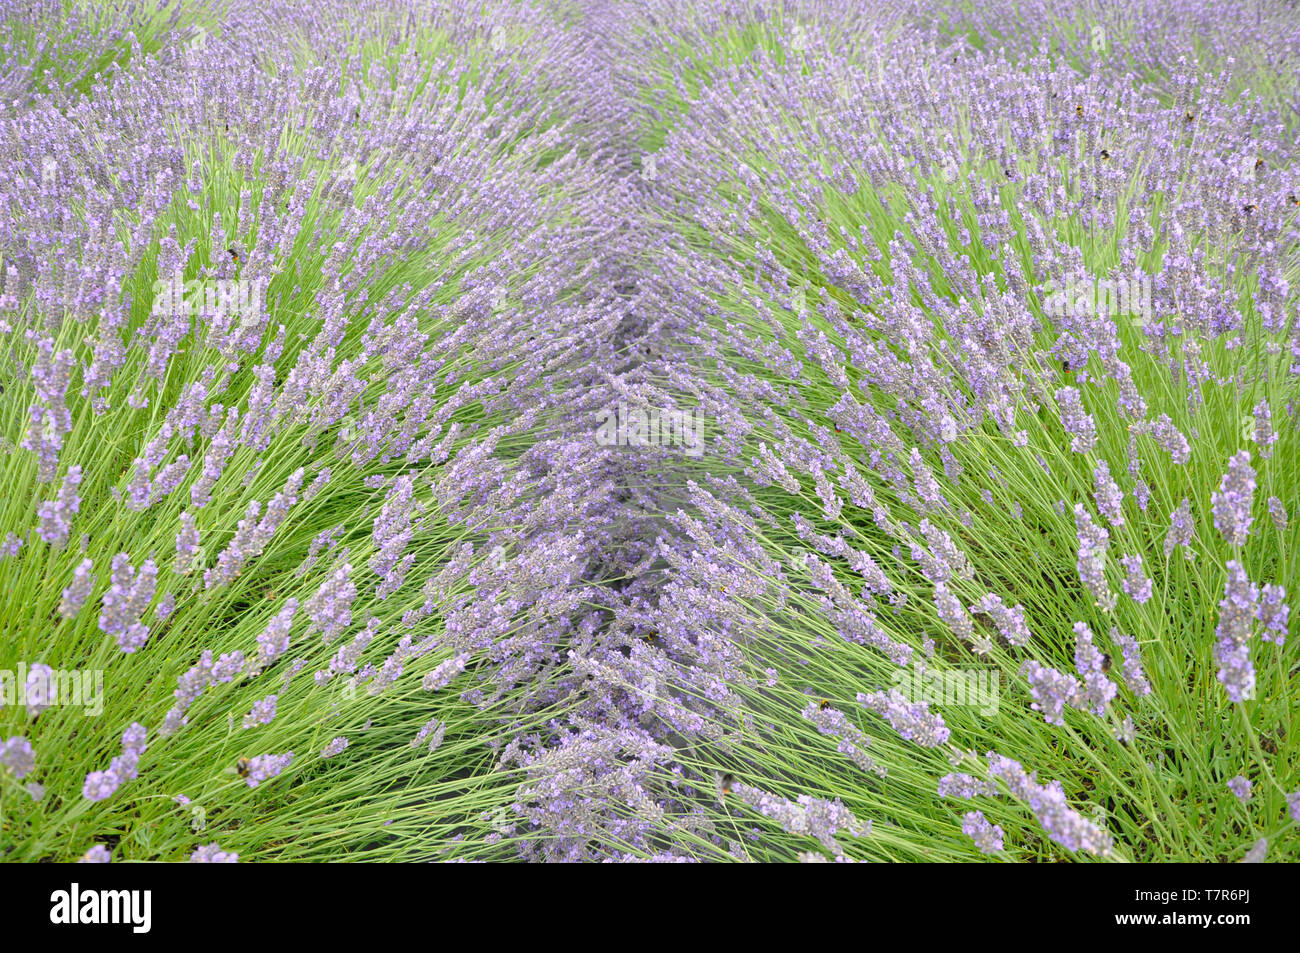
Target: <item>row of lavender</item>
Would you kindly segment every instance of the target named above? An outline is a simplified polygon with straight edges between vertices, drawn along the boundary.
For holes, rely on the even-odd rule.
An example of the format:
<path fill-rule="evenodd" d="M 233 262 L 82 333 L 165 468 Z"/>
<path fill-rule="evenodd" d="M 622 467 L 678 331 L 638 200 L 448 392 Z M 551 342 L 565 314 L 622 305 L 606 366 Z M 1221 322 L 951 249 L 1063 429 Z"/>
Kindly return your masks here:
<path fill-rule="evenodd" d="M 587 36 L 541 6 L 231 3 L 216 11 L 176 7 L 152 53 L 137 42 L 151 14 L 124 4 L 96 38 L 70 22 L 87 59 L 116 63 L 89 83 L 82 74 L 17 78 L 2 125 L 3 369 L 5 457 L 0 612 L 4 689 L 3 854 L 14 859 L 139 857 L 427 856 L 468 836 L 483 850 L 510 833 L 509 823 L 480 824 L 512 802 L 518 777 L 501 770 L 493 783 L 473 777 L 564 730 L 578 707 L 559 646 L 589 640 L 604 616 L 601 579 L 630 572 L 621 538 L 636 531 L 609 516 L 621 474 L 585 424 L 591 409 L 611 404 L 628 304 L 629 189 L 605 130 L 601 67 Z M 62 57 L 53 10 L 12 10 L 54 53 Z"/>
<path fill-rule="evenodd" d="M 6 857 L 604 859 L 1222 858 L 1296 852 L 1296 662 L 1286 632 L 1295 485 L 1297 25 L 1281 3 L 1226 10 L 971 5 L 655 1 L 647 4 L 249 4 L 136 8 L 5 50 L 14 63 L 1 130 L 5 496 L 0 503 L 0 682 L 18 690 L 0 711 L 0 849 Z M 61 77 L 31 64 L 80 63 Z"/>
<path fill-rule="evenodd" d="M 1300 667 L 1288 637 L 1288 592 L 1295 592 L 1296 391 L 1300 346 L 1296 317 L 1300 21 L 1286 5 L 977 4 L 956 13 L 919 5 L 661 3 L 612 26 L 623 94 L 639 104 L 639 175 L 651 216 L 666 232 L 641 261 L 657 347 L 637 370 L 636 402 L 669 413 L 701 409 L 710 429 L 702 456 L 657 447 L 658 560 L 630 584 L 600 653 L 577 659 L 622 725 L 574 744 L 607 766 L 557 797 L 548 826 L 583 857 L 593 831 L 665 857 L 956 859 L 987 853 L 1009 858 L 1230 859 L 1295 856 L 1300 808 L 1296 739 Z M 673 752 L 629 750 L 626 733 L 644 725 Z M 656 805 L 627 804 L 626 771 Z"/>

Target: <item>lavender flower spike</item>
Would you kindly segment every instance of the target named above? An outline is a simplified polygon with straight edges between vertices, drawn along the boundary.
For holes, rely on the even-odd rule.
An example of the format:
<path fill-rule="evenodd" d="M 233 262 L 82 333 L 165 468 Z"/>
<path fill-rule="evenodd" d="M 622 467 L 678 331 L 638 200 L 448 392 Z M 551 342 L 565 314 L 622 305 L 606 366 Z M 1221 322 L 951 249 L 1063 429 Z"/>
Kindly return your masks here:
<path fill-rule="evenodd" d="M 1215 526 L 1229 543 L 1234 546 L 1245 545 L 1253 519 L 1251 512 L 1256 484 L 1256 474 L 1250 463 L 1249 451 L 1242 450 L 1230 459 L 1228 471 L 1223 477 L 1218 490 L 1211 495 L 1213 517 Z"/>

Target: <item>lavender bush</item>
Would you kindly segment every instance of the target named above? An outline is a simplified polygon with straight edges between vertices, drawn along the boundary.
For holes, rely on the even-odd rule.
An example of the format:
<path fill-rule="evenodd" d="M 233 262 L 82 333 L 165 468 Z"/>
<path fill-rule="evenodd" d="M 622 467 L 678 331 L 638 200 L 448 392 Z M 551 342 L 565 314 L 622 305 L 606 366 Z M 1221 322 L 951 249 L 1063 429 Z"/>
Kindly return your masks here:
<path fill-rule="evenodd" d="M 687 0 L 421 3 L 225 2 L 5 8 L 4 111 L 0 116 L 0 450 L 0 856 L 10 860 L 572 860 L 577 861 L 1240 860 L 1265 840 L 1270 861 L 1300 856 L 1300 665 L 1289 632 L 1298 478 L 1300 18 L 1288 3 L 1066 4 Z"/>

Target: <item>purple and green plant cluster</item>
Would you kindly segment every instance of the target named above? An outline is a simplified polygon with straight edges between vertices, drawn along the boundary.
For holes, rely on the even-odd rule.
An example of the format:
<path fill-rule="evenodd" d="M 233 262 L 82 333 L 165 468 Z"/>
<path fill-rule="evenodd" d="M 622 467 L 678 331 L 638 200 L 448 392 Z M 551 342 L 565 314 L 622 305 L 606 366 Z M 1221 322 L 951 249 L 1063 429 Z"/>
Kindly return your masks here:
<path fill-rule="evenodd" d="M 1292 0 L 957 0 L 189 0 L 0 2 L 0 858 L 12 861 L 1217 861 L 1300 860 L 1300 651 L 1289 630 L 1300 528 L 1300 10 Z"/>

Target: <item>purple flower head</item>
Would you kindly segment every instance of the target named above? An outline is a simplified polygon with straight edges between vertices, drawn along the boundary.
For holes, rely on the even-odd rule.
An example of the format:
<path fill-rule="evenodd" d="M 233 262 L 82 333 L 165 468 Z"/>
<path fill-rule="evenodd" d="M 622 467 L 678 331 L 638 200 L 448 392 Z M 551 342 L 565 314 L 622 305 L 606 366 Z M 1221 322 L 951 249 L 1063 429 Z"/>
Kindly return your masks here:
<path fill-rule="evenodd" d="M 440 747 L 445 736 L 446 724 L 436 718 L 432 718 L 424 725 L 410 743 L 412 747 L 418 748 L 425 740 L 429 738 L 428 753 L 433 753 Z"/>
<path fill-rule="evenodd" d="M 1254 697 L 1255 671 L 1250 657 L 1249 638 L 1252 633 L 1260 596 L 1259 588 L 1249 580 L 1241 564 L 1234 560 L 1225 564 L 1228 573 L 1224 599 L 1219 602 L 1220 616 L 1216 631 L 1219 640 L 1214 652 L 1219 665 L 1218 677 L 1230 699 L 1236 703 Z"/>
<path fill-rule="evenodd" d="M 186 575 L 196 570 L 200 549 L 200 536 L 193 516 L 187 512 L 182 512 L 180 516 L 181 528 L 176 537 L 176 550 L 175 571 L 180 574 Z"/>
<path fill-rule="evenodd" d="M 111 771 L 93 771 L 86 776 L 83 787 L 83 796 L 89 801 L 98 801 L 106 799 L 115 793 L 120 784 L 119 778 Z"/>
<path fill-rule="evenodd" d="M 1000 826 L 991 824 L 979 810 L 967 812 L 963 816 L 962 830 L 967 836 L 971 837 L 980 852 L 986 854 L 995 853 L 1003 849 L 1003 832 Z"/>
<path fill-rule="evenodd" d="M 293 752 L 289 751 L 283 754 L 267 754 L 255 756 L 249 760 L 248 771 L 245 780 L 249 787 L 256 787 L 263 782 L 277 776 L 289 765 L 293 758 Z"/>
<path fill-rule="evenodd" d="M 1126 571 L 1126 575 L 1121 584 L 1123 591 L 1133 599 L 1140 604 L 1144 604 L 1152 597 L 1153 589 L 1151 580 L 1144 575 L 1143 568 L 1143 561 L 1140 555 L 1125 554 L 1120 561 Z"/>
<path fill-rule="evenodd" d="M 20 780 L 24 778 L 34 769 L 35 763 L 34 750 L 29 740 L 21 736 L 15 736 L 7 739 L 0 746 L 0 767 L 6 768 L 13 774 L 14 778 Z"/>
<path fill-rule="evenodd" d="M 1111 475 L 1107 462 L 1099 459 L 1094 472 L 1095 496 L 1099 512 L 1114 526 L 1123 525 L 1124 519 L 1122 511 L 1123 495 L 1117 484 Z"/>
<path fill-rule="evenodd" d="M 272 695 L 253 703 L 249 712 L 244 716 L 242 724 L 244 729 L 250 729 L 258 725 L 265 725 L 271 723 L 275 718 L 277 702 L 277 696 Z"/>
<path fill-rule="evenodd" d="M 989 780 L 962 773 L 944 775 L 939 782 L 937 790 L 938 796 L 964 799 L 968 800 L 978 796 L 996 797 L 998 793 L 996 785 Z"/>
<path fill-rule="evenodd" d="M 1188 548 L 1187 559 L 1191 558 L 1190 548 L 1194 532 L 1190 500 L 1183 498 L 1171 517 L 1170 526 L 1164 544 L 1164 554 L 1167 559 L 1172 553 L 1173 549 L 1180 545 Z"/>
<path fill-rule="evenodd" d="M 321 752 L 321 758 L 326 759 L 333 757 L 345 750 L 349 744 L 349 740 L 344 736 L 339 736 L 330 741 Z"/>
<path fill-rule="evenodd" d="M 1108 546 L 1109 534 L 1103 527 L 1093 522 L 1089 513 L 1081 504 L 1076 504 L 1074 510 L 1078 543 L 1077 569 L 1081 580 L 1092 595 L 1098 606 L 1108 612 L 1114 609 L 1116 598 L 1109 588 L 1105 574 L 1105 559 Z"/>
<path fill-rule="evenodd" d="M 16 557 L 24 541 L 11 531 L 6 533 L 5 539 L 0 545 L 0 559 Z"/>
<path fill-rule="evenodd" d="M 248 662 L 248 674 L 256 674 L 266 669 L 289 649 L 289 634 L 298 605 L 297 599 L 289 598 L 281 609 L 270 621 L 265 629 L 257 638 L 258 651 L 256 656 Z"/>
<path fill-rule="evenodd" d="M 1091 415 L 1087 414 L 1083 407 L 1079 389 L 1072 387 L 1065 387 L 1056 391 L 1055 397 L 1060 408 L 1060 417 L 1063 428 L 1071 435 L 1071 450 L 1077 453 L 1088 453 L 1095 447 L 1097 439 L 1096 425 Z"/>
<path fill-rule="evenodd" d="M 945 622 L 960 639 L 966 642 L 974 642 L 974 621 L 959 599 L 949 591 L 945 583 L 937 581 L 934 593 L 935 603 L 940 619 Z M 985 651 L 991 650 L 992 646 L 988 644 L 981 646 L 977 643 L 975 651 L 979 653 L 982 646 Z"/>
<path fill-rule="evenodd" d="M 124 782 L 135 779 L 138 775 L 140 757 L 147 749 L 147 730 L 144 725 L 134 722 L 126 729 L 121 738 L 122 754 L 111 759 L 108 770 L 90 772 L 86 777 L 83 784 L 83 795 L 87 800 L 96 801 L 103 800 L 113 795 Z"/>
<path fill-rule="evenodd" d="M 410 475 L 402 475 L 395 480 L 373 524 L 372 539 L 376 551 L 369 561 L 369 567 L 381 579 L 376 593 L 380 599 L 385 599 L 400 587 L 414 559 L 414 554 L 403 555 L 403 551 L 414 537 L 412 518 L 415 513 L 414 480 Z"/>
<path fill-rule="evenodd" d="M 1270 515 L 1279 533 L 1287 531 L 1289 520 L 1288 513 L 1282 501 L 1277 496 L 1270 496 L 1267 501 Z"/>
<path fill-rule="evenodd" d="M 131 724 L 124 732 L 121 739 L 124 750 L 142 754 L 146 749 L 147 730 L 144 725 L 137 722 Z"/>
<path fill-rule="evenodd" d="M 1022 647 L 1028 644 L 1031 636 L 1025 620 L 1025 611 L 1022 605 L 1006 607 L 1001 598 L 992 593 L 988 593 L 971 606 L 971 611 L 990 614 L 1004 639 L 1014 647 Z"/>
<path fill-rule="evenodd" d="M 176 602 L 175 594 L 169 591 L 163 594 L 155 608 L 155 616 L 159 622 L 163 622 L 167 620 L 175 610 Z"/>
<path fill-rule="evenodd" d="M 224 851 L 217 843 L 213 842 L 195 849 L 189 857 L 189 863 L 237 863 L 239 854 L 235 853 Z"/>
<path fill-rule="evenodd" d="M 1278 440 L 1278 434 L 1273 430 L 1271 408 L 1267 400 L 1262 400 L 1254 407 L 1253 416 L 1255 427 L 1253 441 L 1258 445 L 1261 459 L 1267 460 L 1273 456 L 1273 444 Z"/>
<path fill-rule="evenodd" d="M 1266 859 L 1269 843 L 1268 838 L 1259 838 L 1251 848 L 1247 852 L 1243 858 L 1241 863 L 1262 863 Z"/>
<path fill-rule="evenodd" d="M 919 508 L 926 512 L 938 512 L 948 508 L 948 504 L 937 481 L 929 467 L 926 465 L 917 448 L 911 448 L 909 456 L 909 464 L 913 470 L 915 495 L 919 503 Z"/>
<path fill-rule="evenodd" d="M 1184 465 L 1190 461 L 1191 452 L 1190 445 L 1185 435 L 1175 427 L 1168 415 L 1163 414 L 1154 421 L 1138 426 L 1139 432 L 1146 431 L 1162 449 L 1169 453 L 1172 461 L 1176 465 Z"/>
<path fill-rule="evenodd" d="M 439 664 L 436 668 L 425 675 L 422 681 L 422 687 L 427 691 L 435 691 L 445 687 L 464 669 L 470 657 L 468 653 L 462 653 Z"/>
<path fill-rule="evenodd" d="M 1262 587 L 1260 602 L 1256 610 L 1256 619 L 1263 624 L 1262 641 L 1283 645 L 1288 634 L 1288 626 L 1289 606 L 1286 602 L 1286 591 L 1281 585 L 1267 584 Z"/>
<path fill-rule="evenodd" d="M 1228 471 L 1223 477 L 1218 490 L 1211 495 L 1213 517 L 1215 526 L 1232 546 L 1245 545 L 1253 519 L 1251 512 L 1256 484 L 1256 474 L 1250 463 L 1250 453 L 1242 450 L 1230 458 Z"/>
<path fill-rule="evenodd" d="M 835 837 L 844 832 L 855 837 L 867 836 L 870 832 L 870 822 L 862 823 L 838 800 L 828 801 L 801 794 L 795 802 L 743 784 L 732 785 L 732 792 L 738 799 L 763 815 L 777 821 L 787 833 L 815 837 L 829 851 L 837 857 L 843 856 L 843 848 Z"/>
<path fill-rule="evenodd" d="M 322 632 L 323 641 L 327 644 L 343 633 L 352 623 L 352 603 L 357 594 L 357 588 L 351 577 L 352 565 L 345 563 L 332 573 L 303 607 L 311 622 L 307 633 Z"/>
<path fill-rule="evenodd" d="M 989 777 L 1004 781 L 1012 795 L 1026 803 L 1033 811 L 1044 830 L 1052 840 L 1073 851 L 1081 850 L 1101 856 L 1108 856 L 1113 850 L 1113 840 L 1106 831 L 1085 818 L 1069 806 L 1059 781 L 1053 781 L 1045 785 L 1038 785 L 1035 775 L 1026 773 L 1020 764 L 1011 759 L 989 752 Z"/>
<path fill-rule="evenodd" d="M 886 693 L 880 691 L 869 694 L 860 693 L 856 696 L 859 704 L 884 717 L 902 737 L 924 747 L 937 747 L 946 743 L 950 735 L 950 731 L 939 714 L 930 712 L 925 701 L 911 702 L 896 688 Z"/>
<path fill-rule="evenodd" d="M 883 776 L 885 772 L 865 752 L 872 740 L 848 720 L 844 713 L 834 708 L 811 701 L 802 712 L 803 717 L 814 724 L 820 734 L 840 740 L 836 749 L 850 759 L 863 771 Z"/>
<path fill-rule="evenodd" d="M 66 475 L 56 500 L 42 502 L 38 507 L 37 514 L 40 521 L 38 532 L 42 539 L 56 548 L 62 548 L 66 543 L 69 535 L 72 516 L 79 512 L 81 498 L 76 491 L 82 479 L 82 472 L 80 466 L 72 466 Z"/>
<path fill-rule="evenodd" d="M 48 665 L 41 663 L 34 663 L 29 667 L 25 685 L 27 709 L 29 717 L 35 717 L 58 701 L 55 693 L 57 689 L 54 670 Z"/>
<path fill-rule="evenodd" d="M 1084 622 L 1076 622 L 1073 627 L 1076 637 L 1075 661 L 1083 686 L 1082 696 L 1076 701 L 1078 707 L 1087 709 L 1098 715 L 1103 715 L 1107 706 L 1117 694 L 1118 688 L 1106 675 L 1103 654 L 1095 647 L 1092 632 Z"/>
<path fill-rule="evenodd" d="M 143 646 L 148 637 L 149 629 L 141 623 L 140 619 L 154 596 L 157 573 L 157 568 L 152 559 L 147 559 L 138 571 L 132 567 L 127 553 L 120 553 L 113 558 L 110 589 L 103 596 L 99 627 L 107 634 L 115 636 L 122 651 L 129 654 L 136 651 Z"/>
<path fill-rule="evenodd" d="M 1024 662 L 1019 672 L 1027 680 L 1032 701 L 1031 708 L 1042 713 L 1049 724 L 1064 725 L 1063 713 L 1066 706 L 1073 706 L 1081 698 L 1083 689 L 1078 679 L 1031 659 Z"/>
<path fill-rule="evenodd" d="M 1134 694 L 1140 697 L 1150 694 L 1151 688 L 1144 671 L 1139 644 L 1132 636 L 1121 633 L 1117 628 L 1112 628 L 1110 633 L 1112 641 L 1119 647 L 1123 657 L 1122 674 L 1125 683 Z"/>

